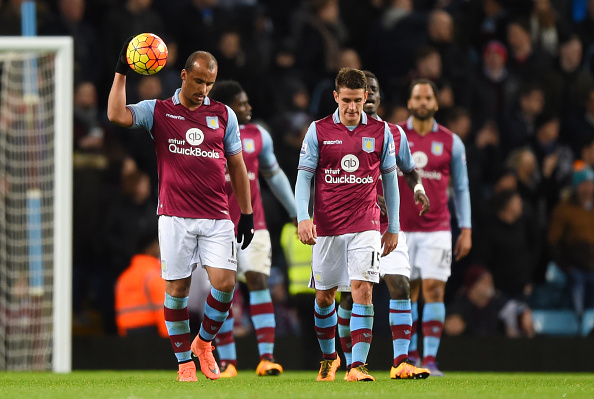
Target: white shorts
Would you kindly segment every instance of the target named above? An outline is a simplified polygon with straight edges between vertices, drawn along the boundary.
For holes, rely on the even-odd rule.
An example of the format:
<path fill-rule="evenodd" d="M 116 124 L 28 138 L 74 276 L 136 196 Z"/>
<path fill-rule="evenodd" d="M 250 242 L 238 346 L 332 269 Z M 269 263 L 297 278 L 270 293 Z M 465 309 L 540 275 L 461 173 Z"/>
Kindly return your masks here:
<path fill-rule="evenodd" d="M 160 215 L 158 222 L 159 241 L 161 256 L 161 275 L 166 280 L 176 280 L 189 277 L 198 265 L 237 271 L 236 248 L 233 222 L 227 219 L 216 220 L 212 219 L 195 219 Z"/>
<path fill-rule="evenodd" d="M 255 230 L 253 238 L 249 246 L 244 251 L 239 246 L 237 254 L 238 267 L 237 270 L 238 271 L 237 278 L 240 281 L 245 282 L 245 272 L 257 272 L 270 276 L 271 260 L 271 244 L 270 235 L 268 230 Z"/>
<path fill-rule="evenodd" d="M 382 278 L 386 275 L 401 275 L 409 278 L 411 271 L 407 242 L 405 233 L 400 230 L 398 237 L 398 243 L 396 248 L 390 253 L 384 257 L 381 258 L 380 263 L 380 275 Z"/>
<path fill-rule="evenodd" d="M 411 275 L 410 280 L 425 279 L 433 279 L 446 282 L 451 274 L 452 246 L 452 237 L 450 231 L 439 231 L 437 232 L 406 232 L 411 267 Z"/>
<path fill-rule="evenodd" d="M 308 287 L 320 290 L 326 290 L 338 287 L 339 291 L 350 291 L 350 280 L 368 281 L 374 283 L 379 283 L 379 277 L 381 237 L 379 231 L 373 230 L 334 236 L 318 237 L 312 249 L 312 276 Z"/>

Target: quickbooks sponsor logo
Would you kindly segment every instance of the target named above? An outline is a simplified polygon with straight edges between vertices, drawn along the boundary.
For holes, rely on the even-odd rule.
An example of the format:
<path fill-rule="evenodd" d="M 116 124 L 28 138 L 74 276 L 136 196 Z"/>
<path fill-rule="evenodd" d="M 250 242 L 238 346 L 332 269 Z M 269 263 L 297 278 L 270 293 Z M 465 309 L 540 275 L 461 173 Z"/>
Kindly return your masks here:
<path fill-rule="evenodd" d="M 217 151 L 204 151 L 197 147 L 186 148 L 184 147 L 180 147 L 175 144 L 171 143 L 169 146 L 169 152 L 185 155 L 198 157 L 213 158 L 217 159 L 221 157 Z"/>
<path fill-rule="evenodd" d="M 339 176 L 330 174 L 326 174 L 324 177 L 326 183 L 335 184 L 373 184 L 374 182 L 372 176 L 362 177 L 358 177 L 354 175 L 345 175 Z"/>

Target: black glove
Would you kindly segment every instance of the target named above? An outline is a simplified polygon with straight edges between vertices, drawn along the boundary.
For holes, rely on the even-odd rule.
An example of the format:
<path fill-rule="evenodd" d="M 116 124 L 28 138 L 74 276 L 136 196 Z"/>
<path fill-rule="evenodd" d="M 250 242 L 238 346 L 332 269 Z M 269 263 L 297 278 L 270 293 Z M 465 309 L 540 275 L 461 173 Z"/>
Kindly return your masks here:
<path fill-rule="evenodd" d="M 123 47 L 118 57 L 118 61 L 115 70 L 116 73 L 120 73 L 121 74 L 126 75 L 129 70 L 131 70 L 131 69 L 127 61 L 127 59 L 126 55 L 128 46 L 130 42 L 134 37 L 135 36 L 130 36 L 125 42 Z"/>
<path fill-rule="evenodd" d="M 243 241 L 241 248 L 242 250 L 248 247 L 252 240 L 254 235 L 254 227 L 253 214 L 243 214 L 242 212 L 237 228 L 238 229 L 237 236 L 237 242 L 239 243 Z"/>

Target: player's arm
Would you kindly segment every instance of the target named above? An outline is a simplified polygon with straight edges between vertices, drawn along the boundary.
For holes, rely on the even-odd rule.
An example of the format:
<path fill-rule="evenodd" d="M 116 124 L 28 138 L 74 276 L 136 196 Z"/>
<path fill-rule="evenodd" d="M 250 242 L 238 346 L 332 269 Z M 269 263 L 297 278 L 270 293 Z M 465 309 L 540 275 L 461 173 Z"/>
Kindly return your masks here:
<path fill-rule="evenodd" d="M 398 243 L 399 223 L 399 212 L 400 200 L 396 167 L 395 150 L 395 146 L 392 134 L 387 124 L 385 124 L 384 139 L 384 145 L 382 149 L 380 167 L 382 175 L 382 181 L 388 217 L 388 228 L 382 237 L 382 241 L 383 251 L 382 256 L 386 256 L 395 249 Z"/>
<path fill-rule="evenodd" d="M 228 114 L 226 130 L 223 141 L 224 141 L 225 154 L 227 161 L 227 167 L 229 174 L 232 189 L 237 199 L 241 212 L 240 219 L 237 225 L 237 243 L 242 242 L 241 248 L 244 249 L 250 244 L 254 234 L 253 212 L 251 201 L 250 183 L 247 171 L 242 154 L 239 127 L 236 115 L 230 107 L 225 106 Z"/>
<path fill-rule="evenodd" d="M 468 254 L 472 246 L 471 213 L 470 201 L 469 184 L 466 162 L 465 147 L 461 140 L 458 136 L 454 135 L 452 153 L 451 170 L 454 198 L 454 203 L 459 227 L 461 231 L 455 246 L 454 253 L 456 260 L 460 260 Z"/>
<path fill-rule="evenodd" d="M 421 216 L 427 213 L 430 209 L 430 203 L 425 191 L 421 178 L 415 168 L 415 164 L 412 156 L 406 135 L 400 126 L 397 126 L 401 135 L 400 148 L 396 158 L 397 165 L 403 173 L 408 186 L 413 191 L 415 204 L 422 203 L 422 208 L 419 214 Z"/>
<path fill-rule="evenodd" d="M 296 219 L 297 213 L 295 202 L 295 198 L 289 181 L 285 173 L 279 166 L 274 152 L 272 139 L 269 133 L 258 125 L 262 138 L 262 150 L 259 156 L 259 163 L 261 172 L 272 192 L 283 206 L 289 215 L 291 219 Z"/>
<path fill-rule="evenodd" d="M 125 127 L 130 127 L 133 123 L 133 117 L 131 111 L 126 108 L 126 92 L 125 88 L 126 84 L 126 74 L 130 69 L 126 62 L 125 56 L 126 50 L 130 41 L 133 37 L 131 36 L 126 40 L 120 53 L 118 56 L 118 61 L 116 65 L 114 80 L 109 94 L 107 110 L 108 119 L 113 123 Z"/>
<path fill-rule="evenodd" d="M 295 200 L 297 211 L 298 231 L 298 235 L 302 243 L 312 245 L 316 243 L 317 234 L 316 227 L 311 220 L 309 213 L 309 204 L 311 189 L 311 183 L 318 164 L 319 157 L 317 135 L 315 122 L 313 122 L 308 129 L 301 148 L 295 192 Z"/>

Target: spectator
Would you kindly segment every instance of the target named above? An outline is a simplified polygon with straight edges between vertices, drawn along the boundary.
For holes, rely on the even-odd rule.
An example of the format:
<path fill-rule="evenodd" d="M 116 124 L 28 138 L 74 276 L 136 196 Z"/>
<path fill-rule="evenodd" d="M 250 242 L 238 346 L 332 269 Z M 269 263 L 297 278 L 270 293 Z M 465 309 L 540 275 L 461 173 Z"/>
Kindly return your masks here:
<path fill-rule="evenodd" d="M 530 32 L 530 28 L 527 21 L 521 19 L 517 19 L 508 23 L 507 30 L 507 43 L 510 50 L 510 54 L 509 67 L 511 72 L 517 74 L 520 78 L 525 80 L 530 79 L 538 80 L 542 78 L 543 73 L 551 67 L 551 61 L 552 57 L 544 51 L 534 46 L 531 40 Z"/>
<path fill-rule="evenodd" d="M 579 155 L 584 144 L 594 140 L 594 88 L 590 88 L 587 98 L 582 106 L 573 111 L 566 119 L 563 127 L 564 133 L 562 134 L 564 139 L 571 147 L 575 155 Z"/>
<path fill-rule="evenodd" d="M 594 80 L 591 73 L 582 68 L 582 43 L 577 35 L 573 35 L 560 43 L 559 50 L 559 56 L 552 69 L 545 74 L 545 83 L 547 102 L 548 106 L 557 113 L 564 117 L 572 111 L 584 104 L 594 84 Z"/>
<path fill-rule="evenodd" d="M 519 193 L 512 190 L 504 190 L 494 195 L 487 208 L 486 222 L 482 227 L 481 234 L 477 239 L 475 255 L 478 262 L 487 267 L 493 276 L 495 288 L 511 298 L 523 301 L 527 299 L 531 293 L 534 279 L 533 277 L 540 248 L 540 237 L 538 227 Z"/>
<path fill-rule="evenodd" d="M 476 337 L 486 337 L 502 335 L 512 338 L 524 336 L 530 337 L 534 336 L 531 313 L 530 309 L 526 303 L 520 301 L 508 299 L 503 293 L 495 289 L 491 273 L 484 266 L 475 265 L 468 268 L 465 273 L 464 284 L 460 293 L 453 303 L 448 306 L 446 319 L 444 325 L 444 333 L 453 336 L 460 335 Z"/>
<path fill-rule="evenodd" d="M 473 80 L 473 71 L 469 55 L 455 39 L 454 33 L 454 21 L 452 17 L 448 12 L 438 9 L 432 11 L 427 22 L 428 44 L 435 48 L 439 52 L 443 65 L 443 74 L 449 82 L 451 82 L 456 103 L 465 106 L 470 106 L 471 85 L 467 84 L 469 80 Z"/>
<path fill-rule="evenodd" d="M 575 311 L 580 319 L 585 309 L 594 309 L 594 171 L 588 166 L 583 166 L 573 172 L 571 196 L 557 205 L 553 211 L 548 233 L 548 240 L 553 258 L 561 268 L 569 274 L 571 295 Z"/>
<path fill-rule="evenodd" d="M 472 103 L 470 108 L 475 126 L 481 126 L 488 121 L 500 121 L 502 117 L 510 112 L 520 86 L 520 80 L 514 75 L 510 73 L 506 65 L 508 54 L 507 50 L 501 42 L 495 41 L 490 41 L 484 48 L 482 55 L 481 69 L 477 77 L 477 84 L 473 86 L 472 95 Z"/>
<path fill-rule="evenodd" d="M 530 18 L 531 38 L 535 46 L 541 48 L 552 56 L 557 56 L 560 43 L 567 39 L 569 28 L 566 23 L 553 7 L 550 0 L 534 0 L 534 5 Z"/>
<path fill-rule="evenodd" d="M 334 76 L 338 70 L 338 64 L 340 48 L 347 42 L 348 34 L 340 17 L 340 6 L 338 0 L 308 0 L 307 5 L 309 11 L 305 20 L 295 38 L 297 45 L 297 51 L 299 55 L 296 59 L 298 68 L 303 71 L 307 71 L 306 83 L 310 92 L 320 80 Z"/>
<path fill-rule="evenodd" d="M 93 27 L 83 19 L 85 15 L 86 0 L 58 0 L 58 6 L 59 14 L 57 19 L 52 24 L 48 24 L 40 31 L 40 35 L 66 36 L 72 36 L 74 45 L 74 84 L 84 81 L 90 81 L 97 84 L 101 73 L 101 64 L 97 62 L 93 51 L 98 46 L 96 33 Z"/>
<path fill-rule="evenodd" d="M 160 253 L 156 229 L 148 235 L 139 239 L 138 244 L 138 252 L 133 256 L 129 265 L 118 278 L 115 287 L 115 307 L 117 328 L 119 336 L 129 336 L 158 334 L 160 337 L 167 338 L 168 334 L 165 323 L 163 307 L 165 296 L 165 281 L 161 277 Z"/>
<path fill-rule="evenodd" d="M 147 233 L 157 231 L 157 217 L 156 213 L 157 205 L 151 195 L 151 188 L 149 176 L 145 173 L 138 170 L 124 176 L 122 183 L 122 191 L 119 197 L 111 202 L 103 220 L 104 256 L 104 264 L 101 271 L 100 280 L 99 305 L 101 309 L 105 332 L 110 333 L 115 332 L 113 294 L 113 287 L 118 275 L 129 265 L 130 261 L 136 250 L 136 244 L 140 238 Z"/>
<path fill-rule="evenodd" d="M 517 101 L 510 112 L 505 115 L 501 124 L 501 140 L 503 156 L 507 156 L 511 151 L 526 144 L 535 133 L 535 128 L 536 118 L 540 115 L 544 108 L 545 104 L 545 98 L 543 89 L 540 84 L 533 82 L 523 83 L 523 85 L 520 89 Z"/>

